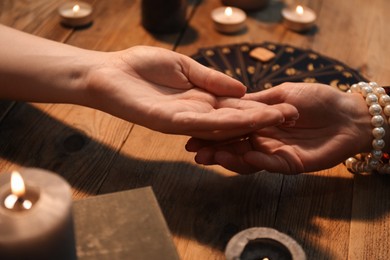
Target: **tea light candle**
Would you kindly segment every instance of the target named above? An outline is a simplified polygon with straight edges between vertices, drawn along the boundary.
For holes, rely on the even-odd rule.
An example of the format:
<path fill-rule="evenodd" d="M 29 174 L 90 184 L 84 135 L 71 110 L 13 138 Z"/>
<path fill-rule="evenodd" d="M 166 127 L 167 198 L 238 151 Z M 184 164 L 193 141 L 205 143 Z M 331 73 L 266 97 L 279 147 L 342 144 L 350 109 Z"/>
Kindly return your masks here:
<path fill-rule="evenodd" d="M 61 18 L 61 23 L 67 26 L 74 27 L 78 27 L 87 25 L 91 23 L 92 21 L 92 13 L 93 9 L 91 5 L 87 3 L 80 1 L 76 1 L 72 2 L 69 2 L 65 3 L 58 8 L 58 12 Z"/>
<path fill-rule="evenodd" d="M 214 23 L 215 28 L 219 31 L 225 33 L 235 33 L 240 31 L 244 29 L 245 27 L 246 15 L 244 11 L 238 8 L 232 7 L 221 7 L 214 9 L 211 14 L 212 19 Z"/>
<path fill-rule="evenodd" d="M 11 260 L 22 259 L 76 259 L 76 250 L 73 230 L 71 189 L 67 182 L 57 175 L 50 172 L 39 169 L 24 169 L 20 174 L 17 172 L 0 174 L 0 259 L 7 259 Z"/>
<path fill-rule="evenodd" d="M 290 29 L 295 31 L 300 32 L 306 31 L 313 27 L 314 23 L 316 19 L 316 15 L 314 11 L 306 6 L 298 5 L 294 8 L 288 7 L 283 9 L 282 11 L 282 15 L 285 26 Z"/>
<path fill-rule="evenodd" d="M 306 260 L 306 255 L 301 246 L 293 239 L 287 235 L 271 228 L 261 227 L 254 227 L 242 231 L 237 234 L 228 242 L 225 252 L 226 260 L 234 260 L 239 259 L 243 260 L 256 259 L 270 260 L 274 259 L 283 260 Z"/>

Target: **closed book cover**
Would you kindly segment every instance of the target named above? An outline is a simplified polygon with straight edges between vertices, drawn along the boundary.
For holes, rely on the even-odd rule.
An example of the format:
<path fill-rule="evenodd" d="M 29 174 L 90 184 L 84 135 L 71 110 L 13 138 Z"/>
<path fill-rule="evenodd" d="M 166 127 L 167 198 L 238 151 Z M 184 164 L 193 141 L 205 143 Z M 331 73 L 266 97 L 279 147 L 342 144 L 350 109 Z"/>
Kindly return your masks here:
<path fill-rule="evenodd" d="M 177 252 L 172 240 L 169 230 L 153 192 L 150 187 L 137 189 L 96 196 L 80 200 L 74 202 L 73 209 L 77 249 L 77 255 L 79 260 L 88 259 L 108 259 L 112 260 L 117 259 L 151 259 L 170 260 L 179 259 Z"/>

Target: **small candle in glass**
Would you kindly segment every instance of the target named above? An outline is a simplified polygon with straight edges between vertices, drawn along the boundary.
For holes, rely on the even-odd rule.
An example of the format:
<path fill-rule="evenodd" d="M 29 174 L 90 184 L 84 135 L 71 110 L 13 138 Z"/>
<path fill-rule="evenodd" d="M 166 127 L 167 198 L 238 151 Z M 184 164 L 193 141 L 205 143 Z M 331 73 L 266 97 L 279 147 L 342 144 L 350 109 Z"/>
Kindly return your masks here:
<path fill-rule="evenodd" d="M 233 34 L 243 30 L 245 28 L 246 18 L 247 18 L 246 13 L 242 10 L 238 8 L 227 6 L 229 7 L 220 7 L 213 10 L 211 14 L 212 19 L 214 23 L 215 29 L 220 32 L 225 33 Z"/>
<path fill-rule="evenodd" d="M 92 23 L 92 15 L 93 9 L 91 5 L 87 3 L 80 1 L 74 1 L 72 2 L 67 2 L 62 5 L 58 8 L 58 12 L 61 18 L 61 23 L 66 26 L 73 27 L 77 27 L 86 26 Z"/>
<path fill-rule="evenodd" d="M 298 32 L 302 32 L 307 31 L 313 27 L 316 19 L 316 14 L 313 10 L 308 7 L 302 5 L 298 5 L 293 8 L 289 7 L 284 8 L 282 11 L 283 22 L 286 27 L 290 29 Z"/>

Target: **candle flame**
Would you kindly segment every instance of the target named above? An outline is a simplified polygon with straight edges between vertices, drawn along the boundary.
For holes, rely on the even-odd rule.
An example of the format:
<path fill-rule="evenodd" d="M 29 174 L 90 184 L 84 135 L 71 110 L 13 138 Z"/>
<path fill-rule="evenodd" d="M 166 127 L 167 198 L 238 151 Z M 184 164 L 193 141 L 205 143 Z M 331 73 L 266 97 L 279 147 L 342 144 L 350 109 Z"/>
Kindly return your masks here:
<path fill-rule="evenodd" d="M 77 5 L 74 5 L 72 9 L 74 13 L 76 13 L 80 10 L 80 6 L 76 4 Z"/>
<path fill-rule="evenodd" d="M 304 12 L 304 8 L 302 7 L 304 6 L 298 5 L 297 4 L 296 11 L 299 15 L 302 15 Z"/>
<path fill-rule="evenodd" d="M 11 175 L 11 188 L 12 194 L 13 194 L 19 198 L 24 196 L 25 192 L 25 185 L 22 177 L 19 172 L 15 171 L 13 171 Z"/>
<path fill-rule="evenodd" d="M 227 7 L 225 10 L 225 12 L 224 12 L 226 16 L 230 16 L 228 17 L 232 16 L 233 11 L 231 7 Z"/>

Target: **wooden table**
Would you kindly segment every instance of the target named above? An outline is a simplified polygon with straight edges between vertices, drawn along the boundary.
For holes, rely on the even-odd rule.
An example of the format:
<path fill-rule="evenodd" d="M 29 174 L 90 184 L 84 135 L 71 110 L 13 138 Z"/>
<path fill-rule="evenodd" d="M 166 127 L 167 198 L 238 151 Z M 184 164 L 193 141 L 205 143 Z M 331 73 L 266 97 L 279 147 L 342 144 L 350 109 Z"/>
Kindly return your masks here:
<path fill-rule="evenodd" d="M 139 187 L 152 186 L 174 238 L 175 245 L 182 259 L 224 259 L 223 252 L 228 240 L 239 231 L 254 226 L 273 227 L 293 237 L 302 245 L 309 259 L 390 259 L 390 179 L 385 176 L 351 176 L 343 165 L 322 171 L 293 176 L 263 173 L 249 176 L 240 176 L 219 167 L 201 167 L 193 162 L 193 155 L 183 150 L 188 137 L 161 134 L 119 119 L 99 111 L 74 105 L 19 103 L 2 101 L 0 123 L 0 164 L 2 172 L 21 167 L 40 167 L 54 171 L 65 177 L 72 185 L 75 199 Z M 140 0 L 87 1 L 93 4 L 96 16 L 91 27 L 81 30 L 74 30 L 60 26 L 56 9 L 62 1 L 42 0 L 27 1 L 1 0 L 0 5 L 0 23 L 40 36 L 84 48 L 105 51 L 114 51 L 141 44 L 163 47 L 189 55 L 194 53 L 201 47 L 232 43 L 273 41 L 311 49 L 339 60 L 358 70 L 371 80 L 390 85 L 390 15 L 390 0 L 321 0 L 303 1 L 318 13 L 317 29 L 307 34 L 298 34 L 288 30 L 281 24 L 280 10 L 283 3 L 275 0 L 264 10 L 249 15 L 247 32 L 232 36 L 219 34 L 213 29 L 209 14 L 213 8 L 222 5 L 218 0 L 190 1 L 188 8 L 189 23 L 182 34 L 164 35 L 150 35 L 140 24 Z"/>

